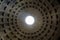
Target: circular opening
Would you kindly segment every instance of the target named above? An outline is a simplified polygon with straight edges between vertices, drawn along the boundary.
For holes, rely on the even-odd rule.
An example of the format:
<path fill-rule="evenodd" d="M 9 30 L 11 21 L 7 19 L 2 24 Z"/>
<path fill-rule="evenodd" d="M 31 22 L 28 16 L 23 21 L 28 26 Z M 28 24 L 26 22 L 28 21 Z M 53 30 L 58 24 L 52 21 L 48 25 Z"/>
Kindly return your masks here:
<path fill-rule="evenodd" d="M 30 25 L 34 24 L 35 20 L 33 16 L 27 16 L 25 19 L 25 23 L 29 25 Z"/>

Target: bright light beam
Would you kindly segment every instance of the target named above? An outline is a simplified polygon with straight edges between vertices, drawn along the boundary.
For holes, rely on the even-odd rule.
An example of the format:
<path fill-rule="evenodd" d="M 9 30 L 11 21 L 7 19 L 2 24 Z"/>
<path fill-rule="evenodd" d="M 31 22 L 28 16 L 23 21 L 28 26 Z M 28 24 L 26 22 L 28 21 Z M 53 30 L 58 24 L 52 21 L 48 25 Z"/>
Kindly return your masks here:
<path fill-rule="evenodd" d="M 26 24 L 30 25 L 34 24 L 35 20 L 34 21 L 34 17 L 30 16 L 27 16 L 25 19 Z"/>

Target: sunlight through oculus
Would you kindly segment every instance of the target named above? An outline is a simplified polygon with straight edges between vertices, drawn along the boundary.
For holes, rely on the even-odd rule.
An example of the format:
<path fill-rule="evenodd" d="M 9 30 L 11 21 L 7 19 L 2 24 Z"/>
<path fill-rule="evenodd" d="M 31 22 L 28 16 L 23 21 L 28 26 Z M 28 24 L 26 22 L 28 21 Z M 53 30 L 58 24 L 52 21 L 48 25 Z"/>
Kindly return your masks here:
<path fill-rule="evenodd" d="M 25 23 L 29 25 L 30 25 L 34 24 L 35 20 L 34 21 L 34 17 L 30 16 L 27 16 L 25 19 Z"/>

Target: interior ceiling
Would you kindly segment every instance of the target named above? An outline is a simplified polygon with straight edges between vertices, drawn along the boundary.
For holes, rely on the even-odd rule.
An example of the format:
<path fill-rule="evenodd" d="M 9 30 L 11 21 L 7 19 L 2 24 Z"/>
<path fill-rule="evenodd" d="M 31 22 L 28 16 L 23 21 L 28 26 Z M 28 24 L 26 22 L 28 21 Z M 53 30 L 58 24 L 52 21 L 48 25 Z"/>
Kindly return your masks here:
<path fill-rule="evenodd" d="M 58 0 L 0 0 L 0 40 L 60 40 L 60 1 Z M 24 21 L 26 16 L 27 16 L 30 15 L 34 17 L 35 19 L 35 23 L 32 25 L 31 26 L 27 25 L 26 24 Z"/>

